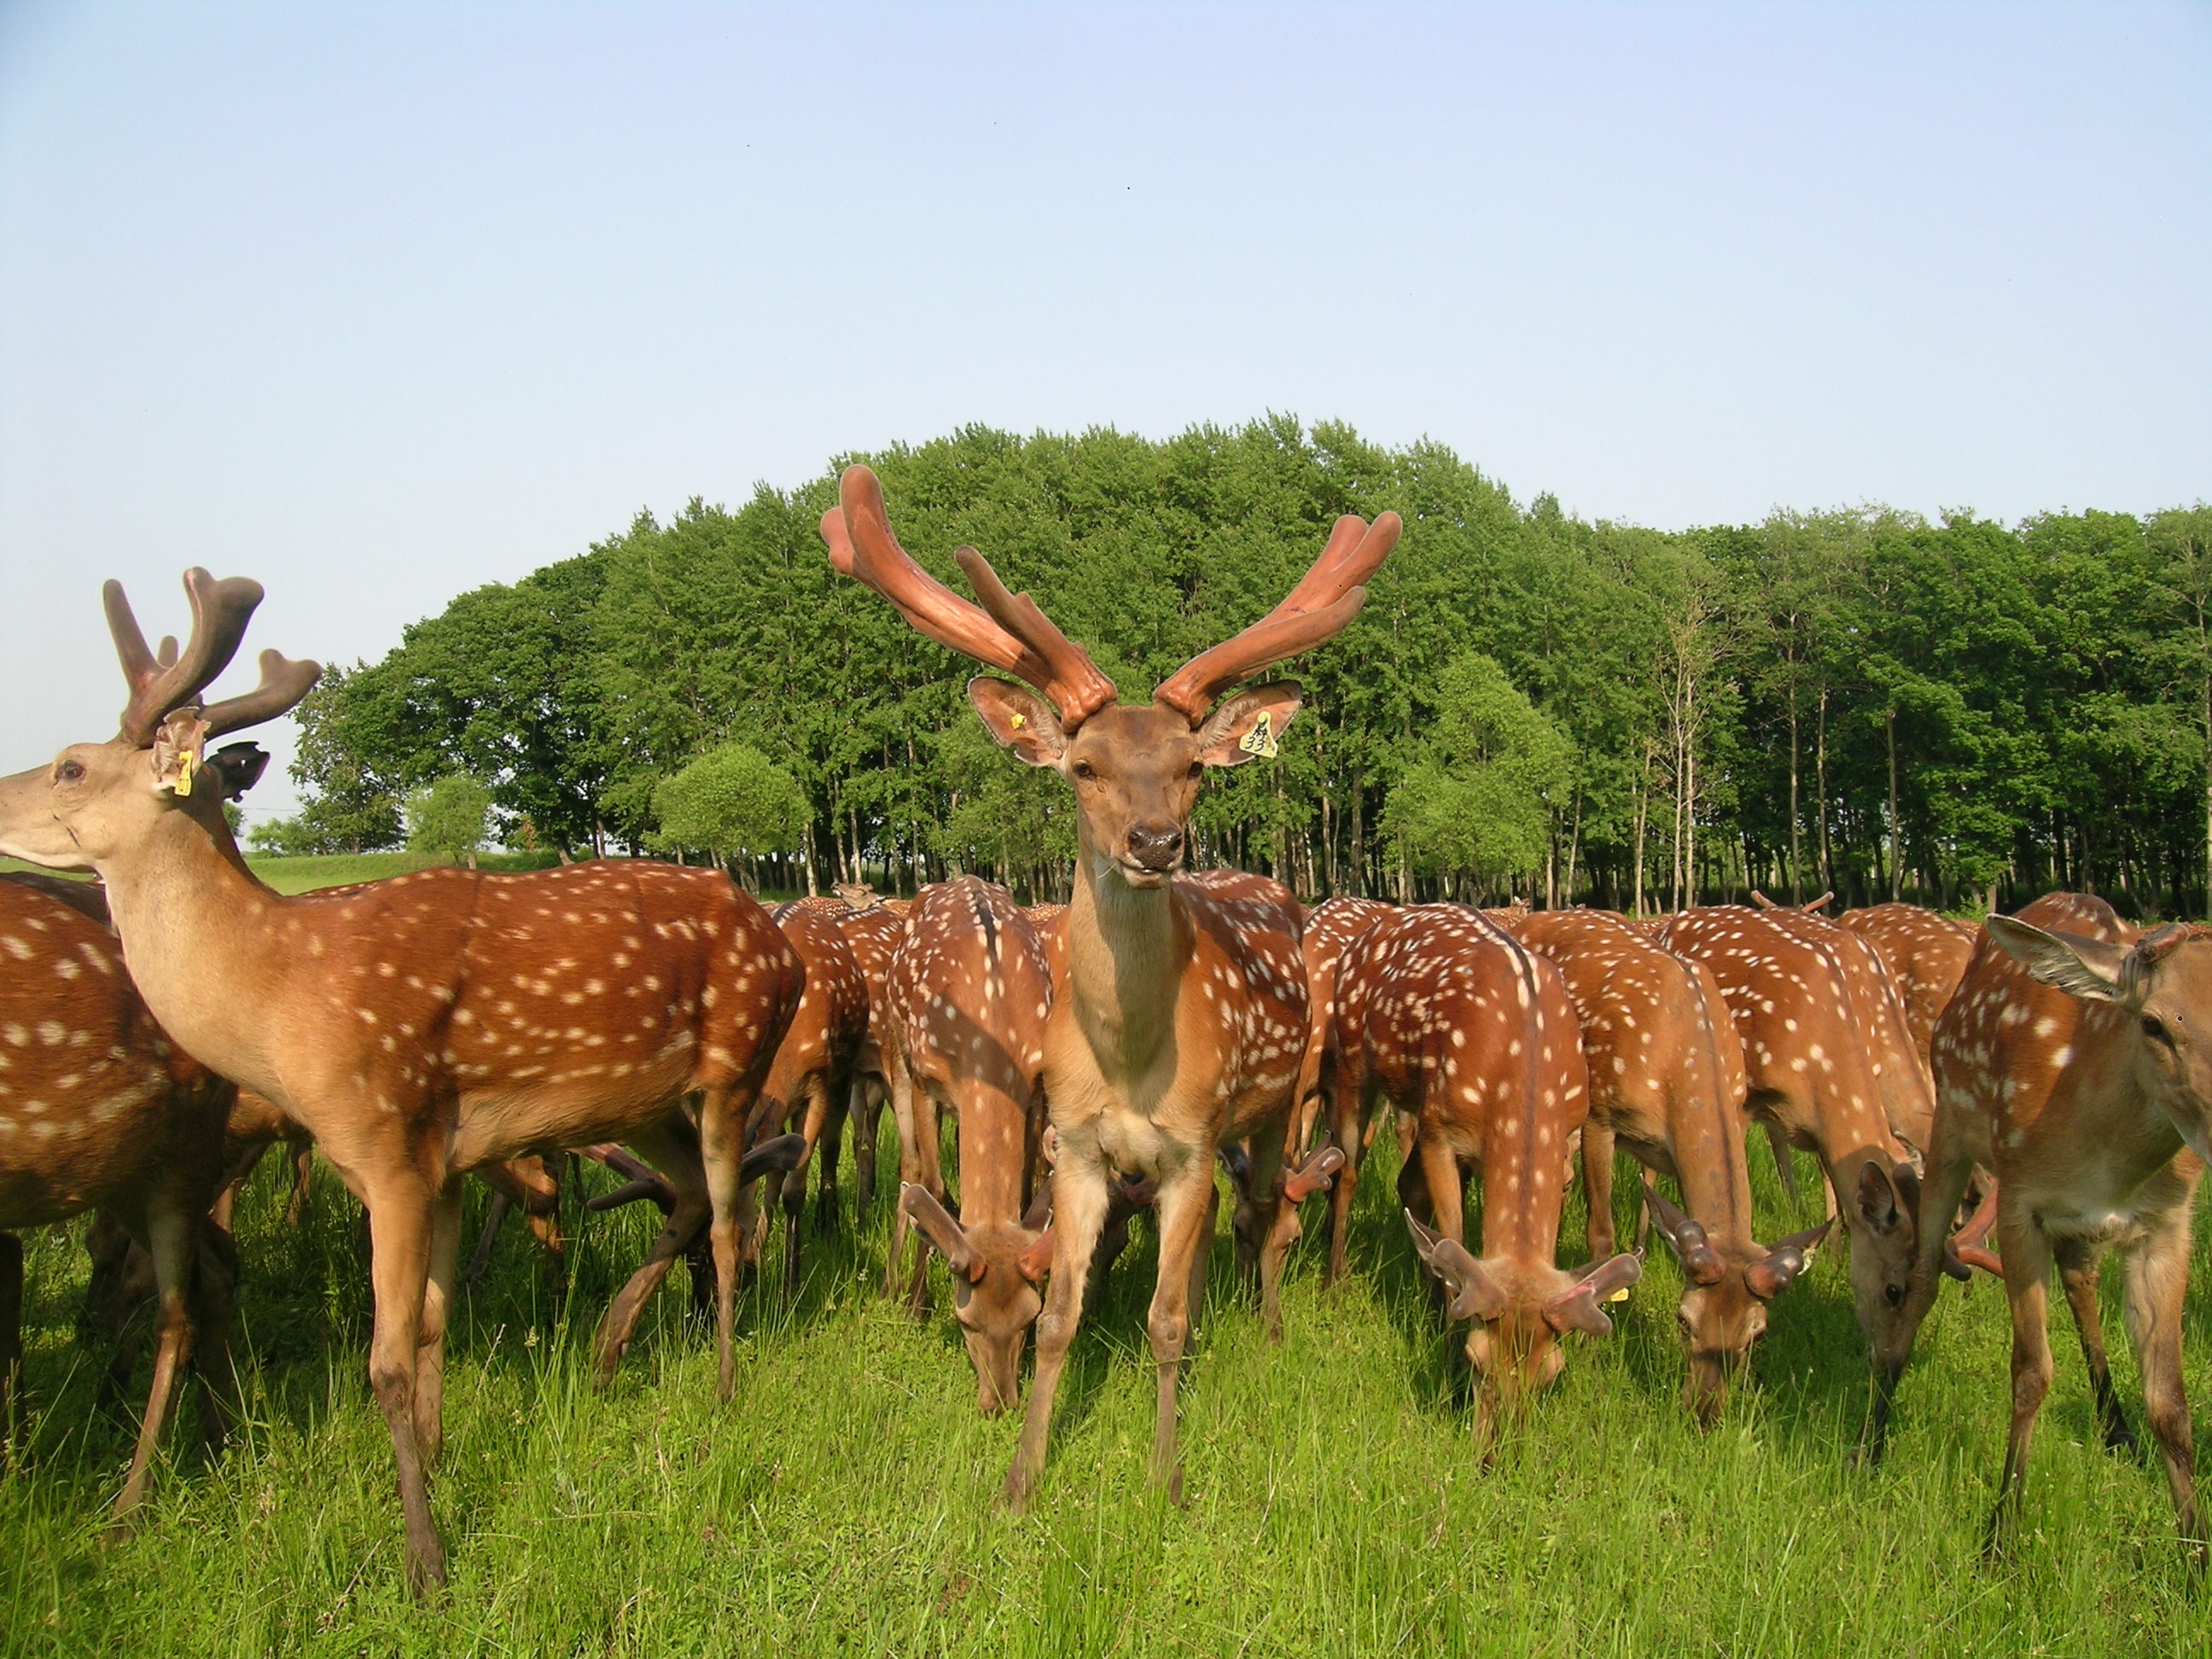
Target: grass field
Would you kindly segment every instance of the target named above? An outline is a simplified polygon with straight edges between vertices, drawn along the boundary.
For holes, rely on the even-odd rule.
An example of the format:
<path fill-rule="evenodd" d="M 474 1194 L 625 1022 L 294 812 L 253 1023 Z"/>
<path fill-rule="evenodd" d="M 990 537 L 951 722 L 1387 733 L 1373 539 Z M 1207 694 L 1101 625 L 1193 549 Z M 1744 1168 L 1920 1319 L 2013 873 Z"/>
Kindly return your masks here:
<path fill-rule="evenodd" d="M 2023 1529 L 2009 1559 L 1985 1566 L 1977 1545 L 2001 1449 L 2006 1322 L 1994 1286 L 1945 1293 L 1905 1386 L 1891 1460 L 1878 1474 L 1845 1468 L 1867 1390 L 1841 1261 L 1830 1250 L 1778 1305 L 1757 1375 L 1714 1432 L 1697 1433 L 1679 1410 L 1673 1261 L 1656 1258 L 1608 1341 L 1577 1340 L 1566 1373 L 1486 1469 L 1471 1457 L 1455 1339 L 1439 1331 L 1388 1199 L 1384 1152 L 1362 1187 L 1352 1281 L 1322 1297 L 1310 1239 L 1293 1258 L 1285 1345 L 1270 1348 L 1218 1241 L 1207 1320 L 1183 1399 L 1191 1504 L 1177 1511 L 1146 1490 L 1152 1384 L 1142 1326 L 1153 1255 L 1141 1230 L 1076 1349 L 1039 1504 L 1022 1521 L 994 1508 L 1017 1423 L 982 1419 L 949 1315 L 918 1325 L 878 1300 L 883 1214 L 823 1247 L 795 1305 L 766 1287 L 747 1292 L 737 1401 L 714 1406 L 711 1333 L 690 1319 L 679 1271 L 651 1313 L 622 1378 L 602 1395 L 584 1382 L 589 1327 L 647 1239 L 639 1211 L 581 1223 L 566 1305 L 547 1291 L 533 1244 L 515 1227 L 456 1326 L 446 1459 L 433 1491 L 454 1565 L 449 1596 L 425 1610 L 404 1598 L 389 1444 L 364 1382 L 368 1297 L 357 1211 L 325 1170 L 307 1224 L 284 1228 L 272 1159 L 240 1212 L 251 1419 L 220 1464 L 167 1469 L 136 1536 L 104 1542 L 101 1517 L 127 1461 L 132 1413 L 97 1408 L 93 1355 L 71 1332 L 83 1274 L 75 1232 L 28 1241 L 32 1459 L 0 1483 L 0 1649 L 10 1654 L 2159 1654 L 2212 1650 L 2212 1604 L 2180 1564 L 2155 1466 L 2098 1449 L 2077 1347 L 2059 1331 L 2060 1378 L 2039 1434 Z M 2212 1341 L 2198 1297 L 2188 1335 L 2191 1376 L 2203 1395 Z M 1761 1200 L 1774 1235 L 1796 1224 L 1761 1164 Z M 1567 1255 L 1579 1253 L 1579 1199 L 1571 1196 Z"/>

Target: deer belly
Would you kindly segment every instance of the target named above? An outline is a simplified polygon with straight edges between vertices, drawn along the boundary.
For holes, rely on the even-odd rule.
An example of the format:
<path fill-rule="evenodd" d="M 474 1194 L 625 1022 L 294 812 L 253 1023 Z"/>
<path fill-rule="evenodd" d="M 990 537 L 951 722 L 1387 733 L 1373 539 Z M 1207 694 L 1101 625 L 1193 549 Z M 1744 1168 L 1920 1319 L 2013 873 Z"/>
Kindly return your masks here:
<path fill-rule="evenodd" d="M 682 1079 L 602 1079 L 566 1080 L 527 1090 L 471 1091 L 463 1094 L 451 1164 L 460 1170 L 530 1152 L 622 1139 L 641 1124 L 653 1120 L 682 1093 Z"/>

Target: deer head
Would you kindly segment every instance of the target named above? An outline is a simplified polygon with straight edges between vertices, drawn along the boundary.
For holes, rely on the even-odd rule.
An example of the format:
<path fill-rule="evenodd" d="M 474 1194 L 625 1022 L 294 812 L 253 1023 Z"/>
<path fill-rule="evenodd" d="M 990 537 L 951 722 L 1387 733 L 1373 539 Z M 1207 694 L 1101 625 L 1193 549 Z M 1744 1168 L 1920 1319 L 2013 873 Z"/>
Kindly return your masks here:
<path fill-rule="evenodd" d="M 1028 1334 L 1043 1304 L 1037 1287 L 1051 1265 L 1053 1244 L 1049 1230 L 1049 1187 L 1046 1187 L 1018 1225 L 963 1227 L 924 1187 L 908 1183 L 902 1189 L 902 1202 L 909 1218 L 945 1255 L 954 1284 L 956 1316 L 978 1376 L 979 1404 L 985 1414 L 994 1414 L 1019 1402 L 1018 1368 Z"/>
<path fill-rule="evenodd" d="M 218 580 L 195 567 L 183 578 L 193 616 L 190 636 L 181 653 L 173 637 L 149 651 L 118 582 L 109 581 L 103 591 L 108 621 L 131 691 L 117 735 L 104 743 L 71 744 L 47 766 L 0 779 L 0 852 L 52 868 L 96 869 L 121 850 L 143 842 L 164 817 L 182 813 L 227 848 L 230 843 L 220 803 L 258 778 L 264 756 L 243 744 L 209 756 L 210 739 L 282 715 L 304 697 L 320 673 L 318 664 L 288 660 L 272 649 L 261 653 L 262 681 L 254 691 L 202 707 L 200 696 L 234 656 L 264 589 L 244 577 Z"/>
<path fill-rule="evenodd" d="M 1791 1236 L 1770 1249 L 1755 1245 L 1723 1250 L 1711 1243 L 1705 1229 L 1652 1186 L 1644 1191 L 1655 1230 L 1684 1270 L 1685 1287 L 1676 1316 L 1688 1368 L 1683 1396 L 1685 1407 L 1703 1426 L 1711 1426 L 1724 1405 L 1729 1382 L 1767 1328 L 1766 1304 L 1797 1277 L 1829 1231 L 1831 1223 Z"/>
<path fill-rule="evenodd" d="M 980 554 L 964 546 L 955 556 L 981 604 L 963 600 L 921 570 L 890 535 L 879 485 L 870 469 L 855 465 L 842 475 L 840 507 L 825 514 L 821 526 L 834 564 L 889 599 L 919 631 L 951 649 L 1017 676 L 1022 685 L 985 675 L 969 682 L 969 698 L 994 737 L 1028 764 L 1057 769 L 1075 788 L 1080 854 L 1091 878 L 1139 890 L 1159 889 L 1184 860 L 1189 817 L 1203 771 L 1270 755 L 1302 702 L 1300 687 L 1287 681 L 1259 685 L 1222 698 L 1239 681 L 1330 640 L 1349 624 L 1364 599 L 1364 582 L 1386 559 L 1401 530 L 1398 514 L 1385 512 L 1371 526 L 1354 514 L 1340 519 L 1322 556 L 1290 595 L 1262 620 L 1192 659 L 1156 689 L 1150 705 L 1125 707 L 1083 648 L 1068 641 L 1026 594 L 1011 594 Z"/>
<path fill-rule="evenodd" d="M 2173 923 L 2150 931 L 2131 945 L 2034 926 L 2014 917 L 1991 915 L 1984 924 L 1990 938 L 2035 979 L 2085 1001 L 2109 1005 L 2132 1018 L 2132 1027 L 2120 1040 L 2117 1052 L 2146 1097 L 2159 1107 L 2197 1156 L 2212 1162 L 2212 926 Z"/>

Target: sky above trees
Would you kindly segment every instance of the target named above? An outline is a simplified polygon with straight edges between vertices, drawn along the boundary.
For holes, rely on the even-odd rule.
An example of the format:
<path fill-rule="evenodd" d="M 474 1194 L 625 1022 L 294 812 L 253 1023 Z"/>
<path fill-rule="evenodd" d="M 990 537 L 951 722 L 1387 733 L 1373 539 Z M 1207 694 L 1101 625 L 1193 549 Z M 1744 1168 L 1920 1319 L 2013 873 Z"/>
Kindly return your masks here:
<path fill-rule="evenodd" d="M 1374 442 L 1443 441 L 1525 500 L 1552 490 L 1569 513 L 1674 529 L 1875 500 L 1929 515 L 1963 506 L 2008 523 L 2066 507 L 2151 513 L 2202 495 L 2212 338 L 2202 273 L 2212 265 L 2212 15 L 2200 6 L 1212 7 L 143 6 L 30 2 L 0 9 L 0 684 L 16 714 L 14 767 L 104 726 L 120 698 L 95 599 L 101 576 L 125 576 L 149 621 L 179 609 L 175 573 L 195 561 L 269 583 L 256 642 L 337 661 L 377 657 L 459 592 L 522 575 L 696 495 L 738 507 L 758 480 L 796 489 L 832 457 L 985 422 L 1015 433 L 1111 424 L 1157 437 L 1275 410 L 1350 422 Z"/>

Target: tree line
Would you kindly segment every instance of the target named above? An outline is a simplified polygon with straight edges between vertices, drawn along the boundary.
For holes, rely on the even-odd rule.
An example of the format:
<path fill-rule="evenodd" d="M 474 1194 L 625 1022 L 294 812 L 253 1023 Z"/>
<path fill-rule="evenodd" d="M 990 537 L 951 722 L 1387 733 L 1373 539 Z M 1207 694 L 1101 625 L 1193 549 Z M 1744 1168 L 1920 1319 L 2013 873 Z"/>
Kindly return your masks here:
<path fill-rule="evenodd" d="M 957 590 L 951 550 L 972 544 L 1016 590 L 1030 589 L 1128 697 L 1261 614 L 1295 583 L 1341 513 L 1397 510 L 1405 534 L 1342 637 L 1283 672 L 1304 682 L 1305 707 L 1279 757 L 1211 777 L 1193 825 L 1201 860 L 1272 872 L 1306 895 L 1519 896 L 1647 910 L 1741 893 L 1999 904 L 2057 884 L 2103 893 L 2131 914 L 2203 915 L 2212 877 L 2212 510 L 2052 512 L 2014 525 L 1870 506 L 1668 532 L 1576 517 L 1504 488 L 1437 442 L 1392 449 L 1346 427 L 1274 417 L 1158 440 L 1101 428 L 1024 437 L 984 428 L 848 458 L 790 489 L 761 486 L 735 511 L 696 500 L 665 524 L 641 513 L 621 532 L 512 584 L 487 586 L 410 627 L 382 661 L 331 672 L 301 708 L 298 817 L 261 829 L 264 850 L 343 851 L 397 844 L 410 799 L 465 776 L 489 793 L 497 832 L 511 847 L 715 856 L 785 890 L 842 878 L 906 890 L 953 872 L 981 872 L 1034 896 L 1065 891 L 1073 855 L 1071 804 L 1057 781 L 1000 752 L 965 707 L 971 665 L 915 635 L 872 592 L 835 574 L 816 527 L 842 464 L 877 469 L 908 551 Z"/>

